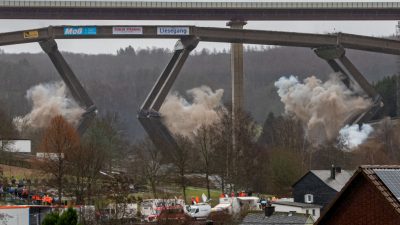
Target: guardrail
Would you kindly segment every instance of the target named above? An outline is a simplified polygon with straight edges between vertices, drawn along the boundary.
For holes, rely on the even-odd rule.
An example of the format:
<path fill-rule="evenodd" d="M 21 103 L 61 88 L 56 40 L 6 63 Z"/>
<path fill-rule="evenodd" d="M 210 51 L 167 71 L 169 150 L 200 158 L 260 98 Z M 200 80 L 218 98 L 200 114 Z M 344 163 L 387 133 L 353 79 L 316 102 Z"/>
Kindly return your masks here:
<path fill-rule="evenodd" d="M 241 9 L 387 9 L 400 8 L 400 2 L 160 2 L 151 2 L 141 1 L 137 2 L 127 1 L 25 1 L 19 1 L 5 0 L 0 2 L 0 7 L 32 7 L 77 8 L 168 8 L 209 9 L 223 9 L 225 8 L 230 9 L 234 8 Z"/>

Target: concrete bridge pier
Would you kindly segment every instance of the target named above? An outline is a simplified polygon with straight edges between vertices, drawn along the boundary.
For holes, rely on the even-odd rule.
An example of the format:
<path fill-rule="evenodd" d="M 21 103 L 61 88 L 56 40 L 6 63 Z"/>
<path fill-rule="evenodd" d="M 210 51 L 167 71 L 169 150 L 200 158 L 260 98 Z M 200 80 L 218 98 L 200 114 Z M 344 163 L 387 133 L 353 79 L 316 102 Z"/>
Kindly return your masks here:
<path fill-rule="evenodd" d="M 231 69 L 232 91 L 232 143 L 233 151 L 237 151 L 236 145 L 237 133 L 237 127 L 238 121 L 237 116 L 243 106 L 244 102 L 244 78 L 243 55 L 243 43 L 231 43 Z M 226 25 L 233 29 L 243 29 L 247 22 L 240 20 L 232 20 Z"/>
<path fill-rule="evenodd" d="M 244 71 L 243 66 L 243 43 L 231 43 L 231 66 L 232 88 L 232 102 L 233 112 L 234 112 L 242 108 L 244 99 L 243 92 L 244 94 L 243 85 L 243 75 Z M 242 29 L 247 23 L 244 21 L 238 20 L 234 20 L 227 23 L 227 26 L 229 26 L 233 29 Z"/>

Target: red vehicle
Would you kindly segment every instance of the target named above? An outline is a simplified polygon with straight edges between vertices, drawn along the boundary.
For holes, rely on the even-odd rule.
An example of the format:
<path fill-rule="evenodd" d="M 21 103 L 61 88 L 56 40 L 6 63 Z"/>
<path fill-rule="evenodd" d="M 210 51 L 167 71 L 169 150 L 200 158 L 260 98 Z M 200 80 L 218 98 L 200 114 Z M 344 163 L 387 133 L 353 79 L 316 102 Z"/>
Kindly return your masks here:
<path fill-rule="evenodd" d="M 186 215 L 182 206 L 180 205 L 177 205 L 173 206 L 165 206 L 157 207 L 156 210 L 156 214 L 148 216 L 148 218 L 149 222 L 160 221 L 160 222 L 169 221 L 175 221 L 175 224 L 184 224 L 186 219 Z"/>

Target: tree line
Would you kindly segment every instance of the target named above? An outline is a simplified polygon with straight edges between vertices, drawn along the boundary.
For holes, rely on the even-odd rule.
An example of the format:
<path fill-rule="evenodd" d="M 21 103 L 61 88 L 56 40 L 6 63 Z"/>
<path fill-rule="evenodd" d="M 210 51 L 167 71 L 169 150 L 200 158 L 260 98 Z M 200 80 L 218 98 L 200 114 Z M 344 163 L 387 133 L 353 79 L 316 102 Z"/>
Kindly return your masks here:
<path fill-rule="evenodd" d="M 99 171 L 107 171 L 124 168 L 136 185 L 148 185 L 154 197 L 158 197 L 158 193 L 164 184 L 177 185 L 182 189 L 182 196 L 185 196 L 185 189 L 190 183 L 189 174 L 204 174 L 203 186 L 208 189 L 217 188 L 223 191 L 233 191 L 244 190 L 265 193 L 290 194 L 290 186 L 304 173 L 310 169 L 326 169 L 332 164 L 351 169 L 361 164 L 396 163 L 400 160 L 397 135 L 397 127 L 393 121 L 386 119 L 376 126 L 374 135 L 358 150 L 349 152 L 336 143 L 327 143 L 316 148 L 306 140 L 303 125 L 298 120 L 285 116 L 277 116 L 270 112 L 261 128 L 249 112 L 238 112 L 240 124 L 233 127 L 230 109 L 219 110 L 219 121 L 207 126 L 203 125 L 189 136 L 175 135 L 180 148 L 172 149 L 167 146 L 163 149 L 157 149 L 147 137 L 130 144 L 124 137 L 118 121 L 118 116 L 110 114 L 97 119 L 83 137 L 79 137 L 74 128 L 59 116 L 53 118 L 51 125 L 45 130 L 31 134 L 32 140 L 38 142 L 37 151 L 59 154 L 57 164 L 42 164 L 38 161 L 38 166 L 53 178 L 45 182 L 54 183 L 61 194 L 61 186 L 69 187 L 79 203 L 85 199 L 92 203 L 93 193 L 98 193 L 92 185 L 100 178 Z M 384 98 L 386 108 L 381 112 L 383 117 L 396 115 L 397 99 L 395 92 L 398 88 L 393 84 L 397 77 L 393 75 L 374 84 Z M 4 141 L 19 136 L 14 126 L 11 117 L 1 110 L 0 136 Z M 209 180 L 212 175 L 218 175 L 218 184 Z M 232 143 L 232 133 L 237 134 L 235 147 Z M 67 182 L 64 177 L 71 177 L 75 177 Z M 206 194 L 210 197 L 210 191 Z"/>
<path fill-rule="evenodd" d="M 311 169 L 327 169 L 333 164 L 349 169 L 354 169 L 361 164 L 391 164 L 400 162 L 399 127 L 392 121 L 386 118 L 375 127 L 376 132 L 356 151 L 346 151 L 336 143 L 327 143 L 316 148 L 305 139 L 303 124 L 293 118 L 266 110 L 259 112 L 242 111 L 237 113 L 240 123 L 233 126 L 229 104 L 219 111 L 219 118 L 217 122 L 197 129 L 189 136 L 174 134 L 178 144 L 178 148 L 157 149 L 149 139 L 135 132 L 135 137 L 132 141 L 126 126 L 129 117 L 134 118 L 132 102 L 137 102 L 146 95 L 161 67 L 161 63 L 152 69 L 153 64 L 149 63 L 141 66 L 127 63 L 132 59 L 149 60 L 156 55 L 161 62 L 166 62 L 170 52 L 163 50 L 144 50 L 136 52 L 133 48 L 121 49 L 116 56 L 94 56 L 67 54 L 68 59 L 74 62 L 73 67 L 84 74 L 82 82 L 87 84 L 89 90 L 99 104 L 110 112 L 122 110 L 118 113 L 101 113 L 83 137 L 79 137 L 74 128 L 60 116 L 55 116 L 46 130 L 29 130 L 19 133 L 15 128 L 12 121 L 17 112 L 25 112 L 20 103 L 23 97 L 22 90 L 29 88 L 39 77 L 50 80 L 41 70 L 45 70 L 54 76 L 54 71 L 34 67 L 33 59 L 25 55 L 14 55 L 15 61 L 4 61 L 5 55 L 1 56 L 0 76 L 4 81 L 0 90 L 7 93 L 0 96 L 3 102 L 0 111 L 0 140 L 16 139 L 21 136 L 32 139 L 36 151 L 46 153 L 43 159 L 35 160 L 33 164 L 35 168 L 39 168 L 47 177 L 41 181 L 44 186 L 56 188 L 60 203 L 65 196 L 74 196 L 77 203 L 104 204 L 95 200 L 101 197 L 105 197 L 117 203 L 134 201 L 129 194 L 132 188 L 143 186 L 148 187 L 153 198 L 160 198 L 169 193 L 168 186 L 179 186 L 181 196 L 187 200 L 186 190 L 192 183 L 191 174 L 201 174 L 200 185 L 208 189 L 206 196 L 210 197 L 210 189 L 218 189 L 222 192 L 244 191 L 290 196 L 291 185 L 307 171 Z M 385 105 L 379 117 L 398 116 L 398 76 L 391 76 L 375 82 L 374 86 L 383 97 Z M 253 76 L 245 85 L 254 86 L 248 95 L 255 99 L 247 103 L 247 109 L 251 105 L 261 105 L 257 92 L 272 92 L 271 83 L 276 75 L 283 72 L 276 67 L 272 76 L 263 80 L 261 75 Z M 248 63 L 256 64 L 267 59 L 272 63 L 274 59 L 269 53 L 275 51 L 285 54 L 294 53 L 284 48 L 279 48 L 266 51 L 246 51 L 254 61 Z M 194 57 L 203 65 L 214 59 L 229 64 L 223 60 L 228 53 L 197 52 Z M 213 77 L 210 71 L 203 77 L 200 69 L 190 72 L 198 75 L 195 80 L 201 79 L 212 83 L 216 88 L 225 79 L 222 75 Z M 117 59 L 121 60 L 119 68 L 105 69 L 99 63 Z M 182 79 L 177 85 L 177 89 L 183 90 L 192 85 L 191 77 Z M 115 90 L 114 86 L 120 86 L 123 76 L 138 88 L 124 86 Z M 91 67 L 77 66 L 77 60 L 88 60 L 99 67 Z M 303 50 L 295 50 L 296 55 L 306 55 L 312 63 L 311 55 L 305 54 Z M 253 74 L 261 73 L 254 67 L 246 69 Z M 121 98 L 114 98 L 108 94 L 117 92 Z M 44 61 L 44 55 L 39 55 L 36 62 Z M 141 68 L 137 74 L 130 72 L 135 71 L 133 67 Z M 105 75 L 104 70 L 110 72 L 114 77 Z M 373 55 L 367 55 L 367 60 L 375 59 Z M 219 69 L 210 67 L 214 72 L 219 74 Z M 309 70 L 304 67 L 303 74 L 308 74 Z M 266 118 L 262 126 L 257 122 Z M 193 69 L 196 63 L 189 61 Z M 231 140 L 235 133 L 235 145 Z M 5 76 L 6 72 L 16 76 Z M 101 90 L 105 93 L 93 95 Z M 189 72 L 184 70 L 182 76 Z M 258 113 L 264 115 L 257 118 Z M 2 148 L 0 154 L 5 154 Z M 135 96 L 133 100 L 129 96 Z"/>
<path fill-rule="evenodd" d="M 144 132 L 136 118 L 136 113 L 159 75 L 167 64 L 172 54 L 171 50 L 155 48 L 135 49 L 131 47 L 122 48 L 114 55 L 95 55 L 62 53 L 97 106 L 100 114 L 104 115 L 110 112 L 118 112 L 122 126 L 129 140 L 137 140 L 144 137 Z M 244 53 L 245 87 L 245 109 L 260 123 L 264 122 L 269 112 L 279 114 L 284 110 L 273 84 L 280 76 L 296 75 L 301 80 L 311 75 L 315 75 L 324 81 L 332 71 L 326 63 L 315 55 L 312 50 L 305 48 L 275 47 L 277 48 L 247 48 Z M 61 80 L 49 58 L 44 53 L 32 54 L 23 53 L 19 54 L 0 53 L 0 101 L 9 107 L 3 107 L 12 117 L 25 115 L 30 111 L 31 107 L 25 97 L 27 89 L 40 83 L 52 82 Z M 225 90 L 223 99 L 224 103 L 229 103 L 231 98 L 230 61 L 230 51 L 212 51 L 204 49 L 195 51 L 187 60 L 172 90 L 186 96 L 186 90 L 203 85 L 210 86 L 213 90 L 221 88 Z M 346 54 L 369 81 L 377 81 L 386 76 L 397 72 L 395 56 L 357 51 L 348 51 Z"/>

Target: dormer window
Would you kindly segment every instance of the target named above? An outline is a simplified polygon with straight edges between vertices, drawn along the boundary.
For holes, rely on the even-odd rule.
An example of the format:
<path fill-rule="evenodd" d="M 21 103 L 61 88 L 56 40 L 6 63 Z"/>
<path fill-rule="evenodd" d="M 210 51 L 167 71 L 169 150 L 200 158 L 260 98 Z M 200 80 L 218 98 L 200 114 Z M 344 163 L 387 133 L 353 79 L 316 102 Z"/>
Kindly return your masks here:
<path fill-rule="evenodd" d="M 311 194 L 306 194 L 304 197 L 304 202 L 307 203 L 313 203 L 314 202 L 313 195 Z"/>

